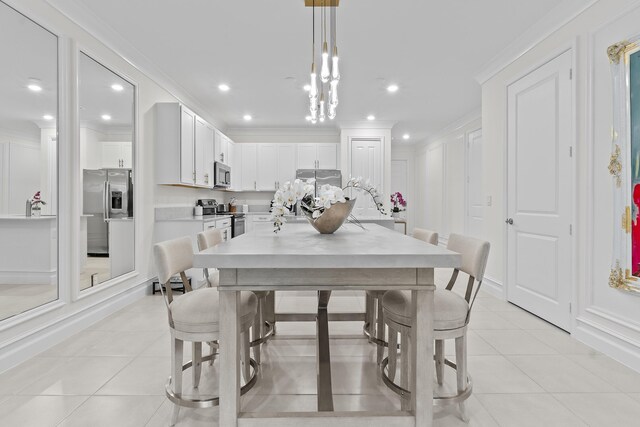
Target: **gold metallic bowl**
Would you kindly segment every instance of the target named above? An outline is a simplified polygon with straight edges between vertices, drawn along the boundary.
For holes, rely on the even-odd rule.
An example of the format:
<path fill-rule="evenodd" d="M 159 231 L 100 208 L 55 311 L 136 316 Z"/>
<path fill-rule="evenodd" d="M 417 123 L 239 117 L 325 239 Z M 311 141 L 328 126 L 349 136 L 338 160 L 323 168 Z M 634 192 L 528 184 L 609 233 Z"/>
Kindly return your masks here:
<path fill-rule="evenodd" d="M 356 200 L 354 198 L 343 203 L 336 203 L 324 211 L 320 217 L 313 219 L 310 213 L 304 212 L 307 219 L 316 230 L 322 234 L 332 234 L 340 228 L 350 215 L 355 205 Z"/>

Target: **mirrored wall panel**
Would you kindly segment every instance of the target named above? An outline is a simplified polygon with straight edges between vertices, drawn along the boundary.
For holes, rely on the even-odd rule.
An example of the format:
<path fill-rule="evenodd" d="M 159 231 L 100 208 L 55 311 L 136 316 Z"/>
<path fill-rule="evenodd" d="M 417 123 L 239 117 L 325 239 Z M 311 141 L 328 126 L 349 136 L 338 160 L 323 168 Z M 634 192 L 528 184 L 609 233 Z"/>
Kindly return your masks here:
<path fill-rule="evenodd" d="M 135 184 L 133 178 L 133 148 L 135 141 L 135 86 L 87 55 L 81 52 L 79 59 L 80 160 L 83 215 L 80 220 L 81 227 L 80 240 L 80 290 L 99 286 L 113 278 L 134 270 L 134 207 Z"/>
<path fill-rule="evenodd" d="M 0 319 L 5 319 L 58 299 L 57 146 L 58 52 L 56 36 L 0 1 L 0 236 Z"/>

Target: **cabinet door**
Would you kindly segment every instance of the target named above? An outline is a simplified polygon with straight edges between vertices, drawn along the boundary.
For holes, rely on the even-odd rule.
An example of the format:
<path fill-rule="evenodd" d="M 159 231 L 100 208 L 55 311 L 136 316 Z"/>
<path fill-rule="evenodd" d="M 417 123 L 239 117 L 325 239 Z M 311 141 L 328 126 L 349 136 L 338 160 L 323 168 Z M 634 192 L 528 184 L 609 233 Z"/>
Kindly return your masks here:
<path fill-rule="evenodd" d="M 215 161 L 221 161 L 222 146 L 223 134 L 219 131 L 215 130 L 215 147 L 214 151 L 215 157 Z"/>
<path fill-rule="evenodd" d="M 338 164 L 337 160 L 338 152 L 338 144 L 317 144 L 317 151 L 318 169 L 337 169 Z"/>
<path fill-rule="evenodd" d="M 183 107 L 181 110 L 181 132 L 180 151 L 181 155 L 180 162 L 180 171 L 181 183 L 186 184 L 194 184 L 196 180 L 195 178 L 194 157 L 194 146 L 195 118 L 195 114 Z"/>
<path fill-rule="evenodd" d="M 121 154 L 122 150 L 120 142 L 103 142 L 101 147 L 102 155 L 102 168 L 121 168 Z"/>
<path fill-rule="evenodd" d="M 212 186 L 213 182 L 212 176 L 213 174 L 213 158 L 214 132 L 213 128 L 200 118 L 197 118 L 196 122 L 195 137 L 195 161 L 196 183 L 197 185 L 206 186 Z"/>
<path fill-rule="evenodd" d="M 257 161 L 257 148 L 255 143 L 245 143 L 243 144 L 239 144 L 241 147 L 241 159 L 242 163 L 241 172 L 241 176 L 242 190 L 248 190 L 255 191 L 257 186 L 257 175 L 256 171 Z"/>
<path fill-rule="evenodd" d="M 295 144 L 277 144 L 277 162 L 276 179 L 279 187 L 283 186 L 286 181 L 293 182 L 296 175 L 296 148 Z"/>
<path fill-rule="evenodd" d="M 317 152 L 317 148 L 315 144 L 304 143 L 306 144 L 298 144 L 297 151 L 297 169 L 316 169 Z"/>
<path fill-rule="evenodd" d="M 122 167 L 125 168 L 131 169 L 132 167 L 132 158 L 133 156 L 132 143 L 128 142 L 122 142 L 121 145 L 121 151 Z"/>
<path fill-rule="evenodd" d="M 276 144 L 261 144 L 257 144 L 257 169 L 257 191 L 263 191 L 276 190 L 278 162 L 278 153 Z"/>
<path fill-rule="evenodd" d="M 223 135 L 222 140 L 221 148 L 222 152 L 221 151 L 220 161 L 225 164 L 229 166 L 229 159 L 230 141 L 227 137 Z"/>
<path fill-rule="evenodd" d="M 230 151 L 232 155 L 231 176 L 231 188 L 234 190 L 242 190 L 242 159 L 241 144 L 237 144 L 232 142 Z"/>

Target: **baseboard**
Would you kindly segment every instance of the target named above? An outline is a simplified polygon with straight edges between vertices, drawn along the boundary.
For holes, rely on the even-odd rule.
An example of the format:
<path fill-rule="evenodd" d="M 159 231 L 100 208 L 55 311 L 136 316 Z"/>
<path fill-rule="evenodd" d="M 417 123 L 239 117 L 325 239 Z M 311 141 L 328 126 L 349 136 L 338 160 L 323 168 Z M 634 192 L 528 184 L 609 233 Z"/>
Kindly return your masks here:
<path fill-rule="evenodd" d="M 504 287 L 502 283 L 488 276 L 484 276 L 482 286 L 482 290 L 488 293 L 493 296 L 502 300 L 505 300 Z"/>
<path fill-rule="evenodd" d="M 573 337 L 632 369 L 640 373 L 640 343 L 628 339 L 616 332 L 592 320 L 578 317 L 576 320 L 577 324 L 572 334 Z"/>
<path fill-rule="evenodd" d="M 149 280 L 112 296 L 107 299 L 85 307 L 78 311 L 62 317 L 50 324 L 30 332 L 12 342 L 0 349 L 0 373 L 12 368 L 48 349 L 60 343 L 66 339 L 125 307 L 144 296 L 149 291 L 151 282 Z"/>

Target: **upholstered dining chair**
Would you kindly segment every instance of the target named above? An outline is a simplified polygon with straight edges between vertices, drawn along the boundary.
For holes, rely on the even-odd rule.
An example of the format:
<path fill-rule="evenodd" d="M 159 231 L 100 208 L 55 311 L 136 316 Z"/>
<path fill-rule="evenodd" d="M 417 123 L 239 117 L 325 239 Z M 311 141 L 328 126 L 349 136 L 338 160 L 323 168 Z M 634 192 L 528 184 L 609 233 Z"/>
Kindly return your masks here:
<path fill-rule="evenodd" d="M 251 342 L 251 346 L 254 351 L 254 357 L 259 366 L 261 363 L 261 345 L 271 337 L 273 332 L 273 327 L 265 321 L 265 309 L 267 297 L 271 291 L 253 291 L 258 300 L 257 313 L 251 331 L 252 335 Z M 223 239 L 221 231 L 214 228 L 212 228 L 197 234 L 197 241 L 199 250 L 202 251 L 221 243 Z M 204 274 L 209 286 L 217 287 L 219 283 L 219 275 L 217 269 L 211 270 L 205 267 Z"/>
<path fill-rule="evenodd" d="M 453 396 L 444 396 L 434 397 L 434 403 L 439 405 L 458 404 L 462 420 L 469 421 L 464 402 L 471 394 L 472 384 L 467 372 L 467 328 L 469 323 L 471 310 L 482 283 L 490 248 L 489 242 L 450 233 L 447 248 L 462 255 L 462 263 L 460 269 L 455 269 L 445 289 L 436 289 L 434 295 L 434 327 L 435 349 L 436 377 L 438 384 L 443 385 L 444 364 L 456 369 L 457 385 L 457 394 Z M 403 397 L 403 405 L 407 405 L 410 394 L 408 390 L 410 342 L 411 332 L 411 291 L 390 290 L 386 292 L 382 299 L 382 307 L 384 322 L 389 327 L 389 347 L 388 358 L 383 360 L 381 367 L 383 379 L 387 385 Z M 469 276 L 464 296 L 452 291 L 461 270 Z M 397 355 L 395 344 L 400 333 L 401 347 L 401 386 L 394 383 L 396 371 Z M 444 343 L 445 339 L 455 339 L 455 363 L 444 358 Z M 383 370 L 388 364 L 387 373 Z M 429 359 L 425 363 L 432 363 Z"/>
<path fill-rule="evenodd" d="M 185 271 L 193 267 L 193 248 L 191 238 L 185 237 L 159 243 L 154 246 L 154 257 L 160 284 L 166 284 L 166 295 L 161 285 L 161 292 L 167 308 L 171 342 L 171 365 L 172 373 L 165 387 L 167 397 L 175 404 L 170 425 L 176 425 L 180 407 L 203 408 L 219 405 L 219 397 L 204 399 L 190 399 L 182 395 L 182 372 L 192 367 L 193 388 L 199 388 L 202 361 L 214 359 L 215 353 L 202 357 L 202 342 L 219 342 L 219 298 L 217 289 L 208 287 L 192 290 L 186 276 Z M 257 310 L 257 298 L 252 292 L 241 292 L 240 323 L 244 385 L 240 391 L 243 395 L 255 384 L 257 365 L 249 356 L 249 330 L 253 323 Z M 185 295 L 174 298 L 169 282 L 173 276 L 179 274 L 186 289 Z M 184 341 L 192 342 L 193 359 L 183 365 L 183 347 Z M 250 364 L 254 374 L 250 376 Z"/>
<path fill-rule="evenodd" d="M 377 345 L 377 363 L 380 364 L 383 358 L 384 348 L 390 344 L 385 340 L 385 329 L 383 317 L 381 300 L 386 290 L 372 290 L 366 292 L 366 299 L 365 318 L 364 333 L 368 336 L 369 340 Z M 438 233 L 427 229 L 414 228 L 412 236 L 418 239 L 434 245 L 438 245 Z"/>

